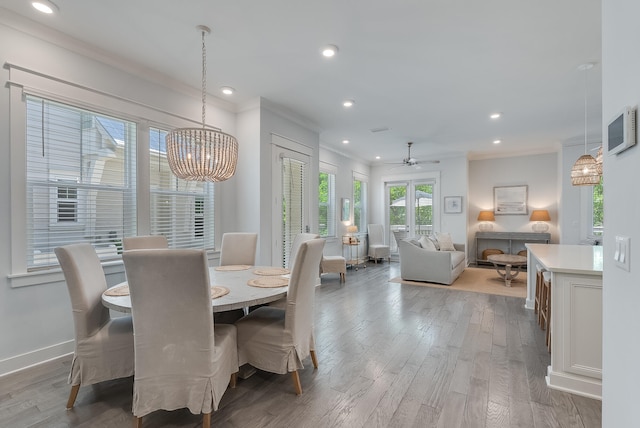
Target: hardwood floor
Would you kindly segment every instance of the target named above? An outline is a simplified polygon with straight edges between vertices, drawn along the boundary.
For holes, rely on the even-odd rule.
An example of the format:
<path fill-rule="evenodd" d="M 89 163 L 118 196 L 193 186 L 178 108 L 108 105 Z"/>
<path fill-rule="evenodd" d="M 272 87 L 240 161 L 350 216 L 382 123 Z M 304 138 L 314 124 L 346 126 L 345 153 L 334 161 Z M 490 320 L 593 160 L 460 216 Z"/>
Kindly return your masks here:
<path fill-rule="evenodd" d="M 548 389 L 544 377 L 549 360 L 544 334 L 537 325 L 532 311 L 524 309 L 524 299 L 389 283 L 389 279 L 399 275 L 398 263 L 391 262 L 347 272 L 347 283 L 339 284 L 339 275 L 325 275 L 316 294 L 316 334 L 319 369 L 315 371 L 309 359 L 300 374 L 304 394 L 296 397 L 290 376 L 258 372 L 246 380 L 239 380 L 236 389 L 228 389 L 212 419 L 212 425 L 218 427 L 532 427 L 601 427 L 601 402 Z M 67 382 L 70 358 L 65 358 L 0 378 L 0 427 L 132 427 L 131 402 L 132 378 L 124 379 L 81 388 L 74 409 L 66 412 L 65 405 L 70 388 Z M 179 410 L 171 412 L 156 412 L 143 419 L 143 427 L 193 427 L 201 425 L 201 416 Z"/>

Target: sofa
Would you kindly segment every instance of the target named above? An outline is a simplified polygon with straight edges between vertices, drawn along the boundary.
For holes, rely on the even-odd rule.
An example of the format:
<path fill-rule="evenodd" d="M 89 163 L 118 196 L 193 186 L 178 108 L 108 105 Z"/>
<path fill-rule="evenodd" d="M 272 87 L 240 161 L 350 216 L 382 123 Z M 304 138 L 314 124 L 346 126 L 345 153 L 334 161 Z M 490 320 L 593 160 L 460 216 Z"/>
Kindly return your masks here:
<path fill-rule="evenodd" d="M 452 284 L 464 270 L 466 266 L 465 244 L 452 244 L 456 251 L 444 251 L 422 248 L 421 244 L 417 241 L 409 239 L 400 239 L 398 243 L 400 262 L 401 278 L 405 280 L 429 282 L 447 285 Z"/>

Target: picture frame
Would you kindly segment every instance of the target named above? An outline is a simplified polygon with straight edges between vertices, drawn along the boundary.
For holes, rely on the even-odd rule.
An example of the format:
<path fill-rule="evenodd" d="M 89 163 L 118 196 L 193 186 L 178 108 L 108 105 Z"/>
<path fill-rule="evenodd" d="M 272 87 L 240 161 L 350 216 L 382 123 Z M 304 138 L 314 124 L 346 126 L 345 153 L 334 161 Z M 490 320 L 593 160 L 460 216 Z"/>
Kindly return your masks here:
<path fill-rule="evenodd" d="M 528 215 L 527 195 L 528 191 L 528 185 L 521 185 L 519 186 L 504 186 L 494 187 L 494 215 Z"/>
<path fill-rule="evenodd" d="M 444 213 L 449 214 L 462 213 L 462 196 L 449 196 L 444 198 Z"/>
<path fill-rule="evenodd" d="M 350 219 L 350 199 L 348 198 L 342 198 L 342 200 L 341 221 L 349 221 Z"/>

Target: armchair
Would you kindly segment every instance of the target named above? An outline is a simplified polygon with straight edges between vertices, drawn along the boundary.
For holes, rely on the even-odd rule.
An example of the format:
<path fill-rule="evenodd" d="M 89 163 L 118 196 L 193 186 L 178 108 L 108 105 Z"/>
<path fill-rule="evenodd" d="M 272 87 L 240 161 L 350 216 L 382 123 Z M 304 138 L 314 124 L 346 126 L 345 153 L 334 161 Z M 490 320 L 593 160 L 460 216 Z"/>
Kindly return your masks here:
<path fill-rule="evenodd" d="M 389 245 L 385 245 L 384 236 L 384 228 L 382 224 L 368 224 L 368 256 L 370 259 L 374 259 L 377 264 L 378 259 L 382 259 L 387 258 L 390 263 L 390 249 Z"/>

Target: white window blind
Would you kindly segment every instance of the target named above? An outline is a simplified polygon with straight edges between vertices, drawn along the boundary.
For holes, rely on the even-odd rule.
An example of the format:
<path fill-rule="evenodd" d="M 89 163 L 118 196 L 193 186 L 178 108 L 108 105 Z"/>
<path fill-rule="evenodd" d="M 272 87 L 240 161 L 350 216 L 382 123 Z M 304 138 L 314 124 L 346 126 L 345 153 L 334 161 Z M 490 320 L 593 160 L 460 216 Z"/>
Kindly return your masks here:
<path fill-rule="evenodd" d="M 214 249 L 214 183 L 180 180 L 171 172 L 166 156 L 166 146 L 165 139 L 168 131 L 153 128 L 149 128 L 151 208 L 151 234 L 167 236 L 170 248 L 193 248 Z"/>
<path fill-rule="evenodd" d="M 336 199 L 335 194 L 335 174 L 327 172 L 320 172 L 319 177 L 319 216 L 318 233 L 323 237 L 336 237 L 336 227 L 335 216 L 336 208 L 335 203 Z"/>
<path fill-rule="evenodd" d="M 102 260 L 118 258 L 122 250 L 121 241 L 123 236 L 136 235 L 135 162 L 136 125 L 132 122 L 108 116 L 33 96 L 26 96 L 26 113 L 27 243 L 27 269 L 32 270 L 58 264 L 53 249 L 69 243 L 91 242 Z"/>
<path fill-rule="evenodd" d="M 282 204 L 283 234 L 282 238 L 283 250 L 282 266 L 289 266 L 290 249 L 292 242 L 296 235 L 305 231 L 305 224 L 306 218 L 304 210 L 305 208 L 304 204 L 306 188 L 306 165 L 304 162 L 294 159 L 286 157 L 282 159 Z"/>

